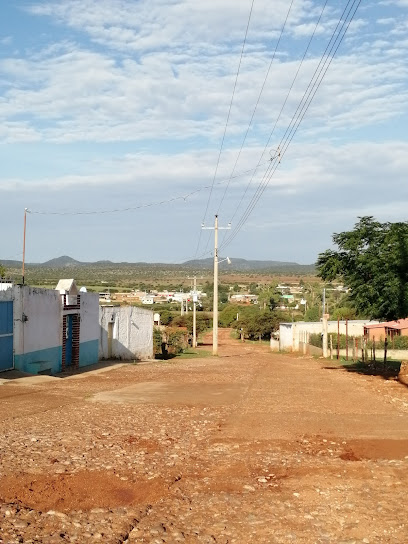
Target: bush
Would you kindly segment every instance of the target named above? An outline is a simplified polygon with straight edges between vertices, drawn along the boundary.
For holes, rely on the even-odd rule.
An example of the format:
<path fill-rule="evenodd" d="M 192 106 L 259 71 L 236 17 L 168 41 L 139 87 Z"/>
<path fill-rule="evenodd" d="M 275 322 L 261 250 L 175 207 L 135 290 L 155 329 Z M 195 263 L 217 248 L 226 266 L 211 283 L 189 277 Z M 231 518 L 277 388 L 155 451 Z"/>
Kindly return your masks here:
<path fill-rule="evenodd" d="M 270 310 L 260 312 L 258 308 L 256 308 L 256 312 L 247 312 L 244 316 L 234 323 L 234 328 L 238 331 L 243 330 L 245 336 L 250 339 L 257 339 L 261 338 L 266 339 L 270 339 L 271 333 L 279 328 L 279 317 L 277 313 L 269 311 Z"/>
<path fill-rule="evenodd" d="M 318 347 L 322 348 L 323 344 L 323 337 L 321 333 L 314 333 L 310 335 L 309 340 L 309 344 Z M 330 348 L 330 337 L 332 337 L 332 341 L 333 349 L 337 350 L 338 338 L 337 333 L 328 333 L 328 348 Z M 340 334 L 339 341 L 339 349 L 346 349 L 346 334 Z M 348 347 L 351 349 L 355 342 L 355 337 L 351 336 L 348 336 Z"/>
<path fill-rule="evenodd" d="M 178 330 L 174 328 L 170 328 L 166 330 L 167 334 L 167 338 L 168 352 L 173 354 L 177 354 L 181 352 L 188 347 L 187 335 L 185 331 L 181 330 Z"/>
<path fill-rule="evenodd" d="M 153 345 L 154 355 L 157 355 L 162 354 L 162 333 L 160 329 L 156 327 L 155 327 L 153 331 Z"/>
<path fill-rule="evenodd" d="M 188 314 L 180 315 L 173 318 L 172 323 L 172 327 L 183 327 L 187 328 L 188 332 L 192 335 L 193 327 L 193 317 L 192 312 Z M 212 317 L 208 314 L 204 312 L 196 313 L 196 328 L 197 334 L 201 333 L 208 329 L 212 327 Z"/>
<path fill-rule="evenodd" d="M 408 336 L 394 336 L 393 339 L 388 338 L 388 342 L 387 349 L 402 349 L 400 350 L 408 349 Z M 375 347 L 379 349 L 384 349 L 385 345 L 384 339 L 380 339 L 375 341 Z M 373 347 L 374 341 L 370 339 L 367 343 L 367 347 L 371 349 Z"/>

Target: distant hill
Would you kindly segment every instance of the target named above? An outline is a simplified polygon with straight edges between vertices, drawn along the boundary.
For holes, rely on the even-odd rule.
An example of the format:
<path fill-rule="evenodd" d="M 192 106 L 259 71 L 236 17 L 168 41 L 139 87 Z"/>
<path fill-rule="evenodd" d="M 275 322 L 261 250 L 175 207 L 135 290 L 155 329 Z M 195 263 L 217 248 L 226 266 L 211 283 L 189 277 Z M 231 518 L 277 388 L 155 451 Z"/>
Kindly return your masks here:
<path fill-rule="evenodd" d="M 178 264 L 137 262 L 135 263 L 124 262 L 116 263 L 108 260 L 104 260 L 93 262 L 82 262 L 67 256 L 63 256 L 46 261 L 43 263 L 26 263 L 26 268 L 53 268 L 58 269 L 90 267 L 102 269 L 105 268 L 122 268 L 127 267 L 176 269 L 183 268 L 190 270 L 211 270 L 213 266 L 213 258 L 191 260 Z M 241 258 L 231 258 L 231 262 L 230 266 L 226 261 L 220 263 L 220 269 L 239 272 L 260 271 L 268 271 L 276 273 L 311 274 L 315 273 L 315 269 L 314 265 L 303 265 L 293 262 L 286 262 L 270 260 L 248 260 Z M 22 261 L 4 260 L 0 260 L 0 264 L 3 264 L 7 268 L 12 269 L 21 268 Z"/>
<path fill-rule="evenodd" d="M 261 270 L 292 269 L 306 270 L 314 271 L 314 265 L 303 265 L 293 262 L 287 262 L 268 260 L 263 261 L 261 260 L 248 260 L 240 258 L 236 258 L 230 257 L 231 262 L 230 266 L 226 261 L 222 262 L 219 266 L 224 269 L 230 268 L 232 270 L 240 271 Z M 188 268 L 201 269 L 209 269 L 213 267 L 213 257 L 204 259 L 186 261 L 181 265 Z"/>
<path fill-rule="evenodd" d="M 68 256 L 60 256 L 62 257 L 55 258 L 38 265 L 39 266 L 51 268 L 57 268 L 76 267 L 81 266 L 88 263 L 83 263 L 72 258 Z"/>

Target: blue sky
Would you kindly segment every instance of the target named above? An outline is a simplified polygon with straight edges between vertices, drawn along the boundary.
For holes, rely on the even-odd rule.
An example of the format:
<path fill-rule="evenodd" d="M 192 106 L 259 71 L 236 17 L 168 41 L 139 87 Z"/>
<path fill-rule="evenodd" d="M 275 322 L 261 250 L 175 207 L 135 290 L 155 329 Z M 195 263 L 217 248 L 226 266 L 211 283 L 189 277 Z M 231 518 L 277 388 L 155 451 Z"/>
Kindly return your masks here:
<path fill-rule="evenodd" d="M 274 156 L 348 1 L 324 0 L 294 0 L 289 12 L 289 0 L 255 0 L 223 145 L 222 141 L 252 0 L 57 0 L 2 0 L 0 23 L 0 223 L 3 234 L 0 246 L 0 259 L 21 257 L 24 207 L 29 207 L 26 254 L 28 262 L 41 262 L 64 253 L 80 260 L 179 262 L 210 252 L 212 243 L 209 230 L 200 234 L 201 221 L 211 224 L 218 211 L 221 226 L 232 220 L 233 240 L 223 239 L 222 255 L 312 263 L 331 243 L 332 233 L 352 228 L 359 215 L 372 215 L 383 221 L 406 220 L 408 207 L 408 148 L 407 135 L 408 87 L 408 0 L 363 1 L 295 136 L 273 175 L 265 179 L 270 157 Z M 263 179 L 269 183 L 247 218 L 245 212 Z M 61 213 L 115 210 L 124 211 L 81 215 L 57 215 Z M 316 31 L 304 61 L 300 65 L 312 32 Z"/>

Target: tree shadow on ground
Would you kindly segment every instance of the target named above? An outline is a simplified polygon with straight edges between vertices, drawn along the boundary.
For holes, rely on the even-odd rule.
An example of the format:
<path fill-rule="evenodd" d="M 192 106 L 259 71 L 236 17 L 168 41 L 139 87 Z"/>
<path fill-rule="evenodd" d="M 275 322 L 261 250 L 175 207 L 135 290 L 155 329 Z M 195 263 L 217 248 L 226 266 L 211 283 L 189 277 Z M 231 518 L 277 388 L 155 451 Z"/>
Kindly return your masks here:
<path fill-rule="evenodd" d="M 331 366 L 325 366 L 324 369 L 337 370 L 346 370 L 346 371 L 360 374 L 381 377 L 386 380 L 391 379 L 395 379 L 398 375 L 401 365 L 401 361 L 388 361 L 387 363 L 379 362 L 371 362 L 367 363 L 360 361 L 353 362 L 349 361 L 339 361 L 338 363 Z"/>

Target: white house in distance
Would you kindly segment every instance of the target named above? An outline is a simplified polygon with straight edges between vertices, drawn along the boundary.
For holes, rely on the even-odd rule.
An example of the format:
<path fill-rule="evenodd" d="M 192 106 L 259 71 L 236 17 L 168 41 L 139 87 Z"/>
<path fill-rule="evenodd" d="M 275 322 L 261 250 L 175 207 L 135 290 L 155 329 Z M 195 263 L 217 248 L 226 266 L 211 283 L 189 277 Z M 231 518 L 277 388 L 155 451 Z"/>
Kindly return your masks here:
<path fill-rule="evenodd" d="M 316 322 L 308 322 L 300 321 L 296 322 L 281 323 L 279 329 L 279 345 L 278 349 L 282 351 L 299 351 L 300 347 L 300 343 L 307 339 L 310 334 L 323 334 L 323 325 L 322 321 Z M 369 324 L 378 323 L 378 321 L 362 320 L 348 320 L 347 325 L 347 332 L 349 336 L 360 337 L 364 335 L 364 327 Z M 339 331 L 340 334 L 346 334 L 346 320 L 339 321 L 328 321 L 328 334 L 335 334 Z"/>

